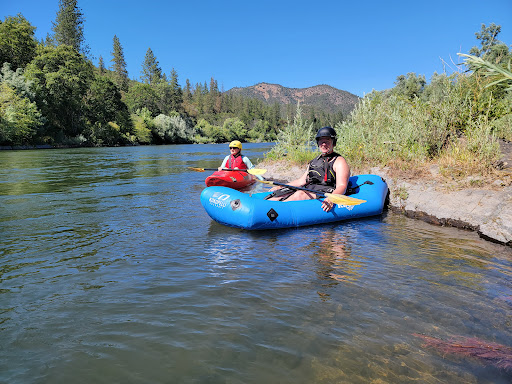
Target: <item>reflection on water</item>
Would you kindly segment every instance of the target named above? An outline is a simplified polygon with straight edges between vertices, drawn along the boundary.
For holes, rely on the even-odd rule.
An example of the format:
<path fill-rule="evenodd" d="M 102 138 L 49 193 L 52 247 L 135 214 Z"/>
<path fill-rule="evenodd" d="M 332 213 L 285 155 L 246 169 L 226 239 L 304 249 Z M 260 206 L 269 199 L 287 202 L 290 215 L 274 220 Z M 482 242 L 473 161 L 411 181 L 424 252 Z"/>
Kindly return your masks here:
<path fill-rule="evenodd" d="M 319 277 L 327 281 L 326 285 L 337 284 L 334 282 L 353 282 L 362 276 L 358 270 L 364 267 L 364 262 L 361 257 L 352 254 L 350 244 L 351 243 L 350 234 L 342 234 L 333 229 L 327 229 L 320 233 L 318 238 L 319 243 L 312 255 L 317 258 L 317 262 L 319 266 L 317 273 Z M 324 297 L 329 295 L 323 294 Z"/>
<path fill-rule="evenodd" d="M 198 201 L 207 173 L 190 172 L 187 167 L 216 167 L 225 154 L 225 145 L 180 145 L 176 146 L 1 152 L 0 187 L 0 382 L 17 383 L 35 382 L 234 383 L 378 383 L 510 383 L 512 375 L 507 366 L 496 364 L 496 356 L 512 346 L 512 250 L 481 240 L 473 233 L 431 225 L 389 213 L 381 217 L 296 229 L 250 232 L 223 226 L 210 220 Z M 454 353 L 452 339 L 469 348 L 492 345 L 496 349 L 491 355 Z M 255 163 L 265 145 L 247 144 L 247 153 Z"/>

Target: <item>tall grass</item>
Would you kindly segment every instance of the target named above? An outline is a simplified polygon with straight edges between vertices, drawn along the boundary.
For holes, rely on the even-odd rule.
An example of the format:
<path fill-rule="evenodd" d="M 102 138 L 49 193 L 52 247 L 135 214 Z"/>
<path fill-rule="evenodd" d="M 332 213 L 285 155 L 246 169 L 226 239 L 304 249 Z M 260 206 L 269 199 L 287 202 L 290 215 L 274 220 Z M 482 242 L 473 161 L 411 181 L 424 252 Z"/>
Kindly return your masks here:
<path fill-rule="evenodd" d="M 316 154 L 313 144 L 315 134 L 312 122 L 309 122 L 303 118 L 301 105 L 298 104 L 293 122 L 288 121 L 284 129 L 279 132 L 277 136 L 276 145 L 264 157 L 269 160 L 282 160 L 284 156 L 289 161 L 294 163 L 303 164 L 314 158 Z"/>
<path fill-rule="evenodd" d="M 392 93 L 374 92 L 363 99 L 352 113 L 351 119 L 335 127 L 339 135 L 338 150 L 345 155 L 354 168 L 366 168 L 373 166 L 387 166 L 391 165 L 409 169 L 421 167 L 437 162 L 447 165 L 456 175 L 465 176 L 473 173 L 486 174 L 492 170 L 500 154 L 495 128 L 496 116 L 496 101 L 489 92 L 482 92 L 481 87 L 464 74 L 458 74 L 451 77 L 438 75 L 424 94 L 411 100 Z"/>

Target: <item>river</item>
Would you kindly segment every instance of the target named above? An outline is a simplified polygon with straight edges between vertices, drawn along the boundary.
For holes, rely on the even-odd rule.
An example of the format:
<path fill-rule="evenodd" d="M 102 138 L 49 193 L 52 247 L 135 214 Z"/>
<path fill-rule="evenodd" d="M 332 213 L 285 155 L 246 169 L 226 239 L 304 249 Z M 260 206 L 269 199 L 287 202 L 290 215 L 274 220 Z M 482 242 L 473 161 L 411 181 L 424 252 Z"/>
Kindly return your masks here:
<path fill-rule="evenodd" d="M 198 200 L 208 173 L 191 172 L 188 167 L 217 167 L 228 150 L 227 144 L 9 151 L 0 151 L 0 383 L 411 383 L 511 383 L 512 363 L 512 249 L 480 239 L 475 233 L 451 228 L 437 227 L 388 212 L 379 217 L 297 229 L 251 232 L 223 226 L 210 220 Z M 269 148 L 269 144 L 244 144 L 244 151 L 255 164 Z M 482 357 L 471 357 L 464 353 L 482 346 L 490 351 Z"/>

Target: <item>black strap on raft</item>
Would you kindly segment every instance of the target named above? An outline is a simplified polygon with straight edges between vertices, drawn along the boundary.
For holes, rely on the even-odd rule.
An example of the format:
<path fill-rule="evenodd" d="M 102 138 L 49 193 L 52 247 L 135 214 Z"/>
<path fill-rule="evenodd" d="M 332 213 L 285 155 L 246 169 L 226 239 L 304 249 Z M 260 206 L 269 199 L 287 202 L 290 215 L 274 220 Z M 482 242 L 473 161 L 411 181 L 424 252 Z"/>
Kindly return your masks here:
<path fill-rule="evenodd" d="M 375 184 L 371 181 L 368 180 L 363 183 L 359 185 L 353 186 L 352 187 L 350 181 L 345 194 L 345 195 L 349 196 L 347 195 L 355 194 L 357 189 L 363 185 L 368 184 L 368 185 L 372 185 Z"/>

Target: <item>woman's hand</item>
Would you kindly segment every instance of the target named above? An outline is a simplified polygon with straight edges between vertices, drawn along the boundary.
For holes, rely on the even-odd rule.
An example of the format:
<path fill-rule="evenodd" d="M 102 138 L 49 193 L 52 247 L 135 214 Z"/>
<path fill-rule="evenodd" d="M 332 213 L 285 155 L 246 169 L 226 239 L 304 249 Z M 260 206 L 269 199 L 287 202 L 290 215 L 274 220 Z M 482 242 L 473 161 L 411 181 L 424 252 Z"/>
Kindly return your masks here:
<path fill-rule="evenodd" d="M 333 204 L 328 198 L 325 198 L 322 203 L 322 208 L 325 212 L 329 212 L 334 206 L 334 202 Z"/>

